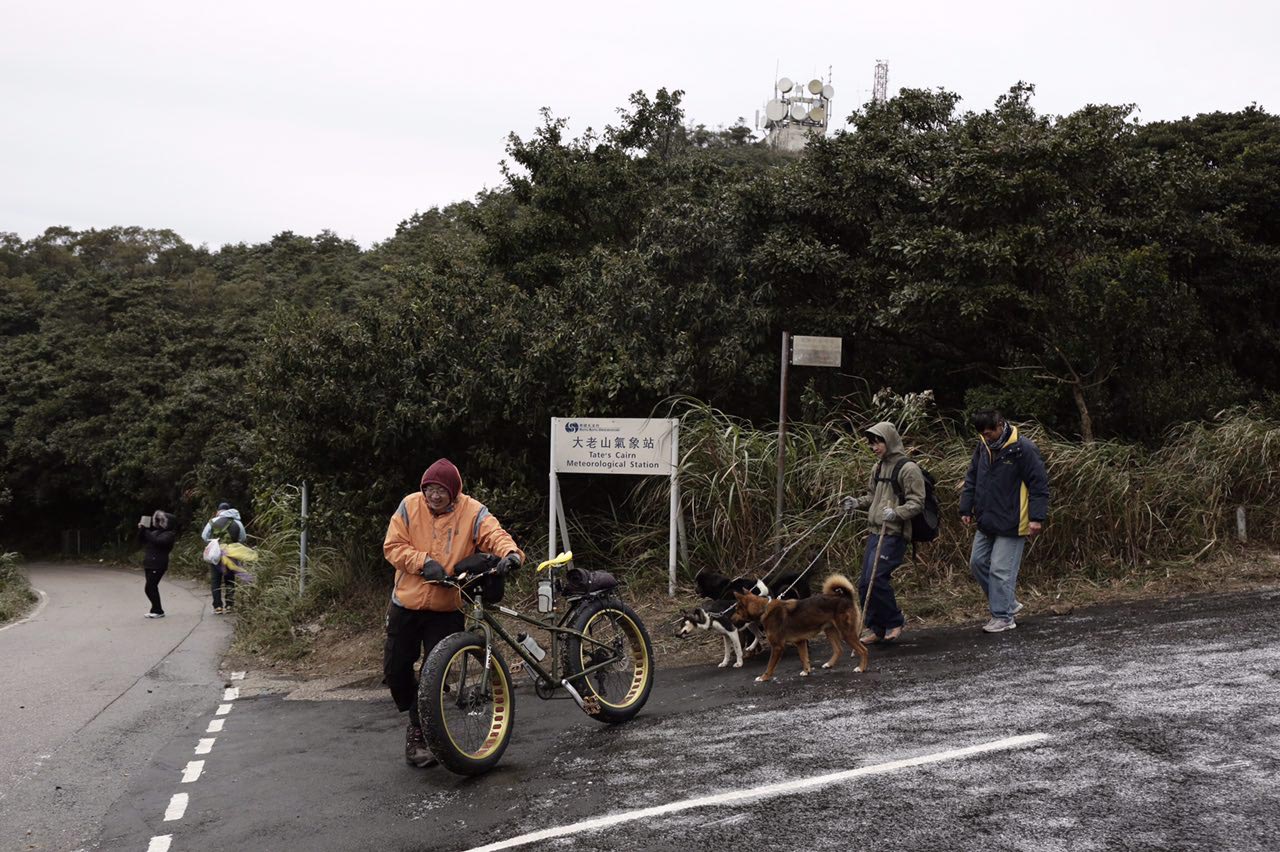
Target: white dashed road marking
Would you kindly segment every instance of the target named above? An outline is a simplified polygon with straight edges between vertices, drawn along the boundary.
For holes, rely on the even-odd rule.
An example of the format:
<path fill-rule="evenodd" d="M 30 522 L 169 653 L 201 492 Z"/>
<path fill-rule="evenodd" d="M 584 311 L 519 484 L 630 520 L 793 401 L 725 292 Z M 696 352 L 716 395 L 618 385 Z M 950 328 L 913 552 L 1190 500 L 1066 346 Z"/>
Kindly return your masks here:
<path fill-rule="evenodd" d="M 1048 738 L 1048 734 L 1039 733 L 1013 737 L 983 744 L 807 778 L 681 801 L 634 811 L 620 813 L 530 833 L 474 848 L 468 852 L 492 852 L 587 831 L 594 831 L 625 823 L 697 808 L 730 805 L 761 798 L 791 794 L 860 777 L 969 757 L 991 752 L 1013 749 L 1042 742 Z"/>
<path fill-rule="evenodd" d="M 164 815 L 164 821 L 168 822 L 182 819 L 188 806 L 190 796 L 186 793 L 177 793 L 172 796 Z M 235 687 L 225 687 L 221 702 L 215 712 L 215 716 L 224 717 L 231 712 L 235 700 L 239 697 L 239 690 Z M 197 781 L 203 772 L 205 760 L 194 760 L 188 762 L 183 772 L 181 783 L 188 784 Z M 158 835 L 151 838 L 146 852 L 168 852 L 172 841 L 172 835 Z M 217 738 L 213 737 L 199 739 L 194 753 L 200 755 L 209 754 Z M 209 721 L 206 733 L 217 733 L 222 731 L 225 724 L 225 718 L 216 718 Z M 231 672 L 230 680 L 244 680 L 246 672 Z"/>
<path fill-rule="evenodd" d="M 189 797 L 187 793 L 178 793 L 173 795 L 165 812 L 164 821 L 171 821 L 180 820 L 183 816 L 188 805 Z"/>

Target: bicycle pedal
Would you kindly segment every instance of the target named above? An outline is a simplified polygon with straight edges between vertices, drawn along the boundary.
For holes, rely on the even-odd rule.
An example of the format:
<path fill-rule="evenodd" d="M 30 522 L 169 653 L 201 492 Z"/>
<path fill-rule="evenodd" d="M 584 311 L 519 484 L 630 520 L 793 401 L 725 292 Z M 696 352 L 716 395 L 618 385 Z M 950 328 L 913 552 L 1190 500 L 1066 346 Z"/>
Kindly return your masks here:
<path fill-rule="evenodd" d="M 583 704 L 584 711 L 589 715 L 593 716 L 598 715 L 601 711 L 601 706 L 598 698 L 591 696 L 584 699 Z"/>

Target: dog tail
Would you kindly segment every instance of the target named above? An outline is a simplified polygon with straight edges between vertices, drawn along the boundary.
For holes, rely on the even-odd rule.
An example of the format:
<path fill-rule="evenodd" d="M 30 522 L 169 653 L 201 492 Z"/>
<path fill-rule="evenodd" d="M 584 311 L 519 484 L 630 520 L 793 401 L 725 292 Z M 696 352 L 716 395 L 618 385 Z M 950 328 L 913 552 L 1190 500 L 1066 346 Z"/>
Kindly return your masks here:
<path fill-rule="evenodd" d="M 845 576 L 838 574 L 831 574 L 824 582 L 822 586 L 822 594 L 827 595 L 842 595 L 847 597 L 852 600 L 856 596 L 854 584 Z"/>

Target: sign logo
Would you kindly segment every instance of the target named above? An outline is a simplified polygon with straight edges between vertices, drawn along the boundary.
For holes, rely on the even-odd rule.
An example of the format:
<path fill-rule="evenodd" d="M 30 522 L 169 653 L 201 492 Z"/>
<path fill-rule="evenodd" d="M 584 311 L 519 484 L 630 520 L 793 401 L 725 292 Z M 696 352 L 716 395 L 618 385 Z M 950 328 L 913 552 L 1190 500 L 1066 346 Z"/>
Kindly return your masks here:
<path fill-rule="evenodd" d="M 565 431 L 569 433 L 574 433 L 578 431 L 579 425 L 575 422 L 565 422 Z"/>

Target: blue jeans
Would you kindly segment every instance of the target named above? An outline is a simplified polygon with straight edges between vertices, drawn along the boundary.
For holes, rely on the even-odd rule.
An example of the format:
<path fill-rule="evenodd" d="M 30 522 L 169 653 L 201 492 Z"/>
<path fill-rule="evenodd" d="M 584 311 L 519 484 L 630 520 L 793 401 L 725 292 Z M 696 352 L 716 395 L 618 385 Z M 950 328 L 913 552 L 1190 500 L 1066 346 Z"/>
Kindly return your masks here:
<path fill-rule="evenodd" d="M 988 600 L 992 618 L 1010 619 L 1015 605 L 1015 586 L 1026 541 L 1025 537 L 994 536 L 977 529 L 972 547 L 970 561 L 971 572 L 981 587 Z"/>
<path fill-rule="evenodd" d="M 905 625 L 904 617 L 896 602 L 896 598 L 891 585 L 892 571 L 901 564 L 906 554 L 907 543 L 903 537 L 895 535 L 886 535 L 880 548 L 879 562 L 875 569 L 874 581 L 864 617 L 864 625 L 882 638 L 887 630 Z M 871 569 L 880 536 L 874 533 L 869 536 L 864 555 L 859 586 L 859 605 L 867 598 L 867 588 L 871 578 Z"/>

